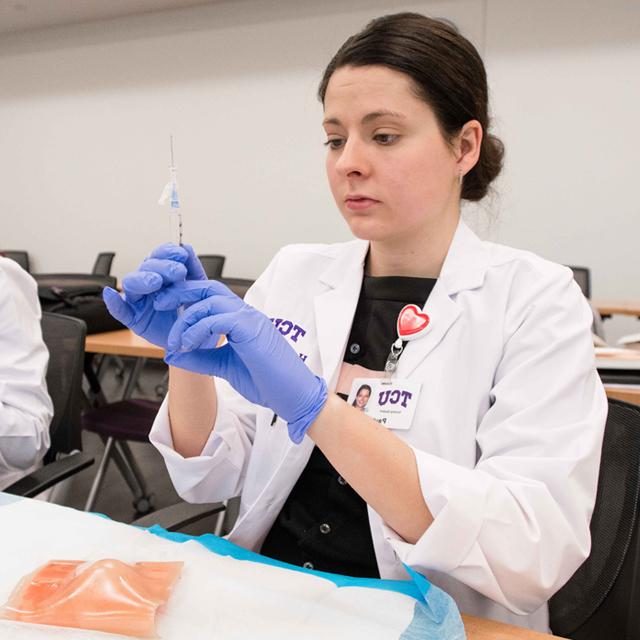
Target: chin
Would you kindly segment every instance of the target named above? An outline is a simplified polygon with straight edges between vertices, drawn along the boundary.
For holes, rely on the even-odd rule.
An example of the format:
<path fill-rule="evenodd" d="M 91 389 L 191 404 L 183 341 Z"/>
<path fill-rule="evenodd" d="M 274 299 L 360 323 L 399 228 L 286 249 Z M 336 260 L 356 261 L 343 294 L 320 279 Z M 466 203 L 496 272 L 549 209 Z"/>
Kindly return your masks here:
<path fill-rule="evenodd" d="M 370 217 L 361 216 L 354 216 L 350 211 L 349 214 L 344 216 L 352 234 L 359 239 L 369 241 L 378 241 L 383 240 L 391 236 L 388 229 L 381 225 Z"/>

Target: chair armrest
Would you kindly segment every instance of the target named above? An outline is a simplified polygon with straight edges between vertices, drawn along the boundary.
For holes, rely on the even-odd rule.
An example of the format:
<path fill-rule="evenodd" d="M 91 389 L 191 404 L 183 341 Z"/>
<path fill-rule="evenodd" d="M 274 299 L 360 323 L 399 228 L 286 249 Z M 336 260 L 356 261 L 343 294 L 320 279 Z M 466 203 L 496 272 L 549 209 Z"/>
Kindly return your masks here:
<path fill-rule="evenodd" d="M 31 498 L 69 477 L 94 464 L 94 458 L 88 453 L 77 452 L 70 455 L 45 465 L 38 469 L 3 490 L 4 492 L 15 495 Z"/>
<path fill-rule="evenodd" d="M 133 521 L 129 524 L 142 527 L 150 527 L 154 525 L 158 525 L 168 531 L 177 531 L 193 523 L 211 515 L 221 512 L 225 509 L 225 505 L 221 503 L 195 504 L 181 502 L 176 504 L 160 509 Z"/>

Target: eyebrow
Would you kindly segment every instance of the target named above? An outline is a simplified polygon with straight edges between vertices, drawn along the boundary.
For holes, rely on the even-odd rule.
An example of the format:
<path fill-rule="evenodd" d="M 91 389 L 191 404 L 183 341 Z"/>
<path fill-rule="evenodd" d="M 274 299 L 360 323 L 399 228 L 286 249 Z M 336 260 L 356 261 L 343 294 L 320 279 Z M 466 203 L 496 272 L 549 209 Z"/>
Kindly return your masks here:
<path fill-rule="evenodd" d="M 364 116 L 361 121 L 361 124 L 367 124 L 376 119 L 383 117 L 391 117 L 401 119 L 406 119 L 406 116 L 398 112 L 382 109 L 370 113 Z M 340 126 L 342 126 L 341 122 L 338 118 L 332 117 L 323 120 L 323 126 L 329 124 Z"/>

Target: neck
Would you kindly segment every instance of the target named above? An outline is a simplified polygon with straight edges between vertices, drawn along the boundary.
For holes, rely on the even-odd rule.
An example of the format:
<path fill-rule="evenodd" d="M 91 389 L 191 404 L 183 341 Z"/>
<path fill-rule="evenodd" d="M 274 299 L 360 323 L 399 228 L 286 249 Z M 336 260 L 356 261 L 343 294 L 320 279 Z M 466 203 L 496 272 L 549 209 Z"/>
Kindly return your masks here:
<path fill-rule="evenodd" d="M 421 233 L 413 233 L 408 236 L 371 242 L 366 268 L 366 273 L 371 276 L 379 277 L 384 276 L 401 276 L 431 278 L 438 278 L 457 227 L 459 219 L 459 215 L 449 219 L 446 224 L 441 224 L 436 228 L 425 230 Z"/>

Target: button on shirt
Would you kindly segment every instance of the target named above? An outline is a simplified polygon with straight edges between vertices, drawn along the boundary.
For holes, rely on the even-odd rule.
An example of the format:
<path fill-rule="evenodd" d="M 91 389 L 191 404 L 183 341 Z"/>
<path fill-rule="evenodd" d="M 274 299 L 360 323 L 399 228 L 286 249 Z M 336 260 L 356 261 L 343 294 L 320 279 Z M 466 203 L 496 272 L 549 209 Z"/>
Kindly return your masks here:
<path fill-rule="evenodd" d="M 47 391 L 45 377 L 48 360 L 48 352 L 42 338 L 40 323 L 41 314 L 36 284 L 32 277 L 12 260 L 0 256 L 0 490 L 7 487 L 37 467 L 50 445 L 49 426 L 53 413 L 52 403 Z"/>
<path fill-rule="evenodd" d="M 366 503 L 335 470 L 319 448 L 315 447 L 307 464 L 263 544 L 261 551 L 263 555 L 308 568 L 360 577 L 379 577 L 369 524 Z M 396 320 L 401 309 L 407 304 L 424 305 L 436 281 L 432 279 L 400 277 L 375 277 L 365 276 L 344 357 L 345 365 L 358 365 L 382 375 L 391 344 L 396 338 Z M 346 401 L 347 395 L 339 394 Z"/>

